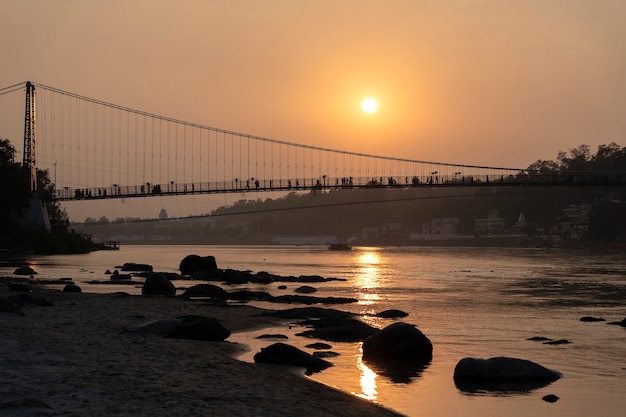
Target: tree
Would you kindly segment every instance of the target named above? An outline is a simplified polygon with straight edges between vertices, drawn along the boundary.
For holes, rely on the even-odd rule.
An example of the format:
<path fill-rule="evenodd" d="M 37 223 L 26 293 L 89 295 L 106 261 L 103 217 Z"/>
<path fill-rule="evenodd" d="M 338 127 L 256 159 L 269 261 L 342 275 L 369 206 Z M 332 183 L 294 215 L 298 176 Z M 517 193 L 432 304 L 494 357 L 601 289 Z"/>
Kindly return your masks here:
<path fill-rule="evenodd" d="M 4 139 L 0 138 L 0 166 L 8 166 L 14 164 L 14 158 L 16 151 L 14 147 L 8 139 Z"/>
<path fill-rule="evenodd" d="M 570 149 L 570 157 L 564 151 L 559 151 L 557 158 L 563 171 L 587 171 L 591 169 L 591 167 L 589 163 L 592 159 L 589 145 L 582 144 L 577 148 Z"/>
<path fill-rule="evenodd" d="M 0 138 L 0 220 L 3 222 L 21 216 L 29 204 L 29 194 L 20 164 L 14 162 L 14 157 L 16 152 L 14 147 L 9 140 Z"/>
<path fill-rule="evenodd" d="M 531 172 L 545 173 L 559 170 L 559 166 L 556 162 L 547 160 L 538 159 L 538 160 L 528 166 L 527 170 Z"/>
<path fill-rule="evenodd" d="M 626 171 L 626 147 L 620 147 L 616 142 L 612 142 L 607 145 L 599 145 L 598 149 L 595 155 L 591 153 L 589 145 L 580 145 L 579 147 L 570 149 L 569 153 L 564 151 L 559 151 L 557 157 L 556 161 L 538 160 L 528 166 L 527 170 L 533 172 L 544 173 L 548 171 L 573 172 L 596 171 L 594 172 L 621 171 Z"/>
<path fill-rule="evenodd" d="M 594 169 L 600 171 L 626 171 L 626 147 L 622 148 L 615 142 L 612 142 L 607 145 L 600 145 L 596 154 L 593 158 Z"/>
<path fill-rule="evenodd" d="M 55 194 L 55 184 L 50 180 L 49 171 L 48 169 L 44 170 L 37 169 L 37 184 L 39 196 L 46 205 L 51 224 L 58 228 L 59 227 L 65 228 L 65 224 L 67 219 L 67 213 L 63 210 L 58 202 L 52 201 Z"/>

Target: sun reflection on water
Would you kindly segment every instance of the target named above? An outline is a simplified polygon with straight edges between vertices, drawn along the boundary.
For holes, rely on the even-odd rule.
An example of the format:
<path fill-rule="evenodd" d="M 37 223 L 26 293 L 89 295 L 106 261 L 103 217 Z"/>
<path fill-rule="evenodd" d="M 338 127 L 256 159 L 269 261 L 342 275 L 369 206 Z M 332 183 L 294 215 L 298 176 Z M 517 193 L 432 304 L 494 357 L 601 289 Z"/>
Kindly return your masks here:
<path fill-rule="evenodd" d="M 380 267 L 381 259 L 379 254 L 375 251 L 366 248 L 358 255 L 357 260 L 358 268 L 356 272 L 356 281 L 357 287 L 361 295 L 360 297 L 359 304 L 364 305 L 370 305 L 381 299 L 376 289 L 381 288 L 381 272 Z"/>
<path fill-rule="evenodd" d="M 377 379 L 377 374 L 364 364 L 362 360 L 362 349 L 359 349 L 359 354 L 357 358 L 357 367 L 360 373 L 360 381 L 361 393 L 354 393 L 359 397 L 376 402 L 378 394 L 376 377 Z"/>

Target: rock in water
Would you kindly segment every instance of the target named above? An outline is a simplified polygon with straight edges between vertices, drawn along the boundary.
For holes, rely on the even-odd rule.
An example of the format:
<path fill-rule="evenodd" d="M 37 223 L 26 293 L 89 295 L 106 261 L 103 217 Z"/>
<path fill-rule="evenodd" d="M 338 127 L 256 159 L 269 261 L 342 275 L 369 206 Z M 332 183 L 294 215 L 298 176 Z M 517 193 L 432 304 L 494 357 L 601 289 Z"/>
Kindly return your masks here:
<path fill-rule="evenodd" d="M 509 382 L 538 380 L 549 381 L 554 381 L 562 377 L 559 372 L 551 370 L 531 361 L 522 359 L 505 357 L 495 357 L 490 359 L 469 358 L 465 358 L 459 361 L 456 366 L 454 372 L 454 377 L 455 381 L 459 380 L 488 381 L 509 381 Z"/>
<path fill-rule="evenodd" d="M 390 325 L 373 335 L 368 337 L 364 340 L 362 348 L 364 359 L 375 361 L 386 358 L 395 360 L 402 359 L 428 361 L 432 359 L 432 355 L 433 347 L 431 341 L 418 329 L 413 325 L 402 322 L 398 322 Z"/>
<path fill-rule="evenodd" d="M 38 273 L 28 266 L 24 266 L 16 269 L 14 272 L 15 275 L 34 275 Z"/>
<path fill-rule="evenodd" d="M 301 286 L 295 289 L 294 292 L 299 293 L 305 294 L 307 293 L 311 293 L 318 292 L 316 291 L 318 290 L 311 286 L 307 286 L 305 285 L 306 286 Z"/>
<path fill-rule="evenodd" d="M 131 262 L 129 263 L 124 263 L 124 264 L 121 269 L 122 271 L 131 272 L 152 272 L 153 270 L 153 266 L 148 264 L 136 263 Z"/>
<path fill-rule="evenodd" d="M 393 309 L 388 309 L 390 310 L 385 310 L 374 315 L 377 317 L 384 318 L 400 318 L 408 316 L 408 313 L 405 312 L 401 310 Z"/>
<path fill-rule="evenodd" d="M 225 300 L 229 298 L 228 292 L 222 288 L 218 286 L 210 284 L 197 284 L 185 290 L 181 296 L 186 299 L 197 297 L 200 298 L 213 298 Z"/>
<path fill-rule="evenodd" d="M 275 343 L 263 349 L 254 355 L 254 361 L 257 363 L 263 363 L 302 367 L 306 368 L 309 373 L 320 371 L 333 365 L 331 363 L 320 358 L 318 358 L 290 345 L 283 343 Z"/>
<path fill-rule="evenodd" d="M 622 327 L 626 327 L 626 319 L 625 317 L 622 321 L 616 322 L 611 322 L 607 324 L 613 325 L 617 325 Z"/>
<path fill-rule="evenodd" d="M 580 318 L 580 321 L 585 322 L 604 322 L 605 320 L 604 318 L 589 316 L 584 316 Z"/>
<path fill-rule="evenodd" d="M 182 275 L 191 275 L 196 272 L 203 271 L 214 271 L 218 269 L 217 266 L 216 261 L 214 256 L 206 256 L 202 257 L 198 255 L 193 254 L 187 256 L 180 262 L 179 267 Z"/>
<path fill-rule="evenodd" d="M 541 399 L 543 400 L 550 403 L 554 403 L 558 401 L 559 399 L 559 397 L 553 394 L 548 394 L 550 395 L 546 395 Z"/>
<path fill-rule="evenodd" d="M 350 317 L 327 317 L 319 319 L 304 321 L 298 324 L 310 327 L 314 327 L 314 329 L 306 330 L 296 334 L 299 336 L 317 338 L 328 341 L 339 342 L 352 342 L 363 341 L 368 337 L 380 331 L 379 330 L 357 319 Z"/>

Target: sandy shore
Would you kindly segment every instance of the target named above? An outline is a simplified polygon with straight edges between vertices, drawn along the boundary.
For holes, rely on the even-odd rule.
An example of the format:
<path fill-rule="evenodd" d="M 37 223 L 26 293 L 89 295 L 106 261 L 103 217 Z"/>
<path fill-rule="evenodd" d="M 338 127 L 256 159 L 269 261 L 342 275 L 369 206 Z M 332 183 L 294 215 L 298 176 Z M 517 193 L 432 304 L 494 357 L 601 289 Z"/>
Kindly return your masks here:
<path fill-rule="evenodd" d="M 231 332 L 273 324 L 273 318 L 258 315 L 262 310 L 247 306 L 214 306 L 177 299 L 151 298 L 120 293 L 107 295 L 64 292 L 34 288 L 32 295 L 50 300 L 54 305 L 46 307 L 26 302 L 20 309 L 24 314 L 0 312 L 0 416 L 135 416 L 139 415 L 164 416 L 398 416 L 392 412 L 376 405 L 274 367 L 244 363 L 233 358 L 244 346 L 227 342 L 209 342 L 165 338 L 133 331 L 137 326 L 154 320 L 165 319 L 187 314 L 195 314 L 220 319 Z M 0 285 L 0 297 L 17 294 Z"/>

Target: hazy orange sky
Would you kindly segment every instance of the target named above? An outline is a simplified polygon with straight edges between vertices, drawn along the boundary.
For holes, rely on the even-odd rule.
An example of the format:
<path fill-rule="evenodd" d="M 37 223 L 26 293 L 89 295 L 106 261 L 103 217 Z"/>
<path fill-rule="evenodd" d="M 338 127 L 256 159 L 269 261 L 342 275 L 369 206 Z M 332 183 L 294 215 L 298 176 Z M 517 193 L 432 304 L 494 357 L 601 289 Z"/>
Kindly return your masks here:
<path fill-rule="evenodd" d="M 538 159 L 555 159 L 558 151 L 589 143 L 595 153 L 598 145 L 613 142 L 626 146 L 626 24 L 626 3 L 622 0 L 537 0 L 515 1 L 462 0 L 453 1 L 287 0 L 172 1 L 138 0 L 19 0 L 0 3 L 1 87 L 29 80 L 105 101 L 195 123 L 293 142 L 380 155 L 432 161 L 523 168 Z M 7 111 L 6 96 L 0 96 L 0 135 L 20 144 L 23 136 L 23 97 L 19 96 Z M 359 103 L 368 96 L 378 99 L 378 111 L 367 116 Z"/>

